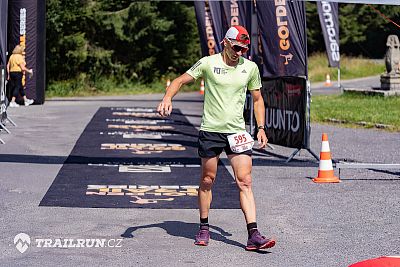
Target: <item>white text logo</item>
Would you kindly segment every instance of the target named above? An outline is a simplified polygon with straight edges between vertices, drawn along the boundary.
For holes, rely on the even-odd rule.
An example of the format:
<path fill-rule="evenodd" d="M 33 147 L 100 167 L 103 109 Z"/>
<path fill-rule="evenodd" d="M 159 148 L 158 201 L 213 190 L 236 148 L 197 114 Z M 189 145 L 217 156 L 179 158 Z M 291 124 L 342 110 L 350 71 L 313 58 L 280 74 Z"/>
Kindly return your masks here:
<path fill-rule="evenodd" d="M 87 238 L 89 239 L 81 238 L 54 238 L 56 239 L 48 238 L 32 238 L 32 242 L 34 247 L 41 248 L 95 248 L 103 247 L 119 248 L 123 246 L 121 244 L 123 239 L 99 239 Z M 24 253 L 29 247 L 31 243 L 31 239 L 30 236 L 24 233 L 18 233 L 14 239 L 14 243 L 16 247 L 19 252 Z"/>
<path fill-rule="evenodd" d="M 31 242 L 29 235 L 28 235 L 24 233 L 20 233 L 16 235 L 14 239 L 14 243 L 16 246 L 16 247 L 20 253 L 24 253 L 28 248 Z"/>

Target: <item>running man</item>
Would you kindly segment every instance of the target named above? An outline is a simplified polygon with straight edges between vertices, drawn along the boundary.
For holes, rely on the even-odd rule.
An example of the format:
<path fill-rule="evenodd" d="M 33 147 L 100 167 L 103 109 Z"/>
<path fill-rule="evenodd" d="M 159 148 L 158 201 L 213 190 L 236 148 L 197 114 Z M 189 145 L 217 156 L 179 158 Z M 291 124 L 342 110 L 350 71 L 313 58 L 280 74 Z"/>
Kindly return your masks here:
<path fill-rule="evenodd" d="M 254 108 L 258 129 L 257 137 L 260 148 L 264 148 L 268 140 L 265 133 L 265 111 L 264 102 L 260 91 L 261 81 L 257 65 L 241 56 L 247 52 L 250 39 L 247 30 L 241 26 L 233 26 L 227 31 L 223 41 L 224 49 L 221 53 L 201 58 L 198 62 L 193 65 L 188 71 L 172 81 L 157 109 L 160 115 L 164 117 L 170 115 L 172 111 L 172 99 L 183 85 L 190 83 L 201 77 L 205 80 L 204 107 L 198 142 L 198 153 L 201 159 L 201 177 L 198 198 L 200 217 L 200 229 L 195 238 L 195 245 L 207 246 L 210 239 L 208 218 L 212 196 L 212 186 L 216 178 L 218 161 L 223 149 L 229 159 L 235 175 L 237 185 L 239 189 L 240 203 L 247 224 L 248 238 L 246 250 L 255 250 L 269 248 L 275 246 L 275 241 L 262 236 L 257 228 L 255 202 L 252 189 L 252 179 L 251 174 L 252 168 L 251 147 L 243 147 L 239 149 L 230 146 L 228 138 L 238 140 L 245 131 L 245 124 L 243 113 L 246 95 L 246 90 L 250 90 L 254 103 Z"/>

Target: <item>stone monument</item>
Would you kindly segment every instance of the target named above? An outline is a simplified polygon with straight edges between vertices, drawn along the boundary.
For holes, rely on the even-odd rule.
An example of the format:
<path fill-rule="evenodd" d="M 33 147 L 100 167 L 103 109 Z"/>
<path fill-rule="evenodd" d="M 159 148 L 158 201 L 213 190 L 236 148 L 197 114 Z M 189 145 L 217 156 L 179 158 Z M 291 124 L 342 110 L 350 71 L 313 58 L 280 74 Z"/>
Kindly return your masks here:
<path fill-rule="evenodd" d="M 386 72 L 382 74 L 380 78 L 381 86 L 380 90 L 400 90 L 400 43 L 399 39 L 397 35 L 389 35 L 387 39 L 387 49 L 385 57 Z"/>

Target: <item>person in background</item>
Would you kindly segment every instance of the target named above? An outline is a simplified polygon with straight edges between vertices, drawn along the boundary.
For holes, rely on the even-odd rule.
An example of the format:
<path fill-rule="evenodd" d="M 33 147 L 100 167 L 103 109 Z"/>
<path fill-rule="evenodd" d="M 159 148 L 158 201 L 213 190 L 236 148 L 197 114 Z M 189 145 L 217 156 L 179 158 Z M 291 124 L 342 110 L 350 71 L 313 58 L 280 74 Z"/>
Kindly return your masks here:
<path fill-rule="evenodd" d="M 11 55 L 7 64 L 7 72 L 8 74 L 7 79 L 10 83 L 10 89 L 12 93 L 12 97 L 11 101 L 9 105 L 11 107 L 17 107 L 20 105 L 16 103 L 16 99 L 20 93 L 24 100 L 24 105 L 27 106 L 31 105 L 35 101 L 27 98 L 25 94 L 24 89 L 22 82 L 23 76 L 23 72 L 27 72 L 30 76 L 33 75 L 33 70 L 26 67 L 26 63 L 23 55 L 24 51 L 24 47 L 18 44 L 14 49 Z"/>
<path fill-rule="evenodd" d="M 251 172 L 252 168 L 251 147 L 247 147 L 237 151 L 237 145 L 230 145 L 229 139 L 245 140 L 242 133 L 246 130 L 243 114 L 247 88 L 253 97 L 255 115 L 258 126 L 257 138 L 261 149 L 266 146 L 268 140 L 265 133 L 265 111 L 264 102 L 260 90 L 262 86 L 258 66 L 254 63 L 241 56 L 249 49 L 250 39 L 247 30 L 241 26 L 233 26 L 227 32 L 223 41 L 224 47 L 222 53 L 204 57 L 192 66 L 188 71 L 172 81 L 157 109 L 160 115 L 164 117 L 170 115 L 172 111 L 172 99 L 177 93 L 183 84 L 187 84 L 201 77 L 205 80 L 205 87 L 203 115 L 198 142 L 199 146 L 198 153 L 201 159 L 202 167 L 198 197 L 200 216 L 200 229 L 195 238 L 195 244 L 201 246 L 208 246 L 210 236 L 208 218 L 212 196 L 211 188 L 215 181 L 217 172 L 218 161 L 221 153 L 225 151 L 233 168 L 239 193 L 241 208 L 245 218 L 248 234 L 246 250 L 255 250 L 271 248 L 275 245 L 275 240 L 264 236 L 259 232 L 256 221 L 256 209 L 252 186 L 252 179 Z"/>

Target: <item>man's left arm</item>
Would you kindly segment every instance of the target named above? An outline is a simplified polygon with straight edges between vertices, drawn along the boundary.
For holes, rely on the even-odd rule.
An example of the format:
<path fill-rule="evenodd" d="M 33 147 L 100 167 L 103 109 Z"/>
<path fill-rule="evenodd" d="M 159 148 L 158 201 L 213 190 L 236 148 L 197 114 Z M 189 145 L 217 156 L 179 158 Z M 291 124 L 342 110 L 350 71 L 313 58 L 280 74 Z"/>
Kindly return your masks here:
<path fill-rule="evenodd" d="M 264 102 L 260 89 L 256 89 L 258 90 L 252 90 L 250 91 L 253 99 L 255 118 L 256 116 L 257 127 L 263 127 L 258 129 L 257 137 L 259 145 L 259 148 L 264 148 L 268 142 L 268 138 L 266 137 L 265 128 L 265 109 Z"/>

